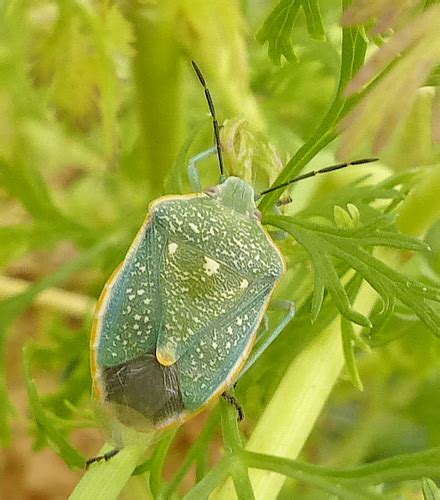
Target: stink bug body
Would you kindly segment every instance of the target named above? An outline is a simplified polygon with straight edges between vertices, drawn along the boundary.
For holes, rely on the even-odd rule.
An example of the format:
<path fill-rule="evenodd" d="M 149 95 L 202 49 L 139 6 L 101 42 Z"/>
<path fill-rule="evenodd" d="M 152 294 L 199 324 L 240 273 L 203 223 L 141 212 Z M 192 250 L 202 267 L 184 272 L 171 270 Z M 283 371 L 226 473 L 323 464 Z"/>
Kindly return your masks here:
<path fill-rule="evenodd" d="M 283 257 L 261 224 L 254 189 L 248 183 L 236 177 L 225 178 L 215 109 L 203 76 L 197 66 L 192 63 L 203 86 L 213 120 L 216 146 L 210 153 L 217 151 L 220 169 L 220 183 L 204 193 L 159 198 L 151 204 L 148 214 L 125 258 L 106 284 L 96 307 L 91 342 L 91 365 L 95 395 L 121 422 L 138 430 L 160 429 L 180 423 L 195 414 L 233 385 L 245 365 L 246 370 L 293 316 L 293 308 L 262 344 L 261 348 L 249 359 L 250 353 L 272 293 L 284 269 Z M 261 195 L 318 173 L 341 169 L 349 164 L 340 164 L 305 174 L 264 191 Z M 91 459 L 88 463 L 115 455 L 115 450 L 108 455 Z M 194 177 L 194 161 L 190 166 L 190 179 Z M 355 161 L 350 164 L 366 163 L 373 159 Z"/>
<path fill-rule="evenodd" d="M 272 292 L 284 268 L 281 255 L 258 221 L 253 188 L 239 178 L 231 177 L 205 194 L 159 198 L 151 205 L 148 216 L 130 248 L 124 261 L 106 285 L 96 312 L 92 345 L 95 391 L 99 399 L 114 406 L 118 417 L 122 422 L 141 428 L 143 421 L 159 429 L 184 420 L 198 411 L 233 384 L 249 354 L 258 328 Z"/>

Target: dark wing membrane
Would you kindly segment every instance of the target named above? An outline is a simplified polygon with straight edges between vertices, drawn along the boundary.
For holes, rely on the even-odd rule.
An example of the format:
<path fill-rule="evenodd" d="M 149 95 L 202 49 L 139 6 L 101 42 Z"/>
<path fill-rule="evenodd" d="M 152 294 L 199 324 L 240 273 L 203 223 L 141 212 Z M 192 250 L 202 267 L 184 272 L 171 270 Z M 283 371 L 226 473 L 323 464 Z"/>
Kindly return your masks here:
<path fill-rule="evenodd" d="M 259 282 L 250 287 L 245 298 L 238 308 L 225 315 L 212 327 L 205 330 L 178 361 L 178 378 L 185 407 L 192 411 L 204 405 L 221 387 L 225 387 L 228 377 L 235 380 L 237 376 L 243 357 L 247 350 L 253 334 L 258 327 L 269 294 L 274 286 L 273 282 Z"/>
<path fill-rule="evenodd" d="M 102 375 L 105 383 L 107 399 L 115 410 L 117 416 L 122 423 L 141 430 L 145 429 L 149 424 L 155 426 L 172 419 L 184 410 L 182 398 L 177 378 L 176 366 L 164 367 L 158 363 L 154 354 L 145 354 L 137 358 L 119 365 L 103 368 Z"/>
<path fill-rule="evenodd" d="M 97 360 L 100 367 L 115 366 L 136 358 L 143 354 L 155 352 L 156 341 L 161 317 L 161 307 L 159 291 L 159 264 L 162 257 L 165 242 L 163 236 L 156 231 L 153 221 L 142 229 L 128 253 L 113 285 L 105 304 L 101 324 L 101 331 L 97 332 L 99 337 Z"/>

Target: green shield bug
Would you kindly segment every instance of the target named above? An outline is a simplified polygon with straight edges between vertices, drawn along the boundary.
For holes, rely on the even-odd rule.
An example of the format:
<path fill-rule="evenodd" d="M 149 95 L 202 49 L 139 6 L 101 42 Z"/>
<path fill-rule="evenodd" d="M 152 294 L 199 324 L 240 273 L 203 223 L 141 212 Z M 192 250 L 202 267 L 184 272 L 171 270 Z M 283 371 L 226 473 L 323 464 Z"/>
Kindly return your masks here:
<path fill-rule="evenodd" d="M 255 339 L 273 291 L 284 270 L 283 257 L 261 223 L 253 187 L 238 177 L 225 177 L 219 137 L 219 128 L 212 99 L 200 69 L 193 63 L 197 75 L 203 86 L 213 121 L 216 148 L 209 151 L 217 153 L 220 170 L 220 184 L 201 193 L 161 197 L 150 205 L 147 217 L 130 247 L 124 260 L 107 282 L 96 306 L 91 341 L 91 365 L 95 397 L 122 423 L 137 430 L 162 429 L 182 422 L 199 412 L 233 385 L 246 365 L 246 370 L 256 358 L 250 356 Z M 265 190 L 264 194 L 317 173 L 342 168 L 348 164 L 340 164 L 295 178 L 287 183 Z M 283 321 L 265 342 L 263 350 L 283 328 L 293 315 L 292 306 Z M 359 160 L 355 164 L 372 160 Z"/>

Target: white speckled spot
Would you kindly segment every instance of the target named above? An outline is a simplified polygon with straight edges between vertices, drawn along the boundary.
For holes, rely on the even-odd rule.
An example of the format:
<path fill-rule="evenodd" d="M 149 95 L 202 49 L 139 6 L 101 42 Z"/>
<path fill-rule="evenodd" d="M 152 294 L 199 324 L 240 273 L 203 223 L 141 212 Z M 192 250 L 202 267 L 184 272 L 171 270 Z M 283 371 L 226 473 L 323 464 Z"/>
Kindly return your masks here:
<path fill-rule="evenodd" d="M 247 288 L 249 284 L 247 280 L 245 279 L 243 279 L 240 284 L 240 288 L 242 289 L 246 289 Z"/>
<path fill-rule="evenodd" d="M 176 251 L 178 247 L 178 245 L 176 243 L 172 242 L 173 243 L 169 243 L 168 248 L 168 253 L 171 255 L 173 255 Z"/>
<path fill-rule="evenodd" d="M 194 233 L 198 234 L 200 233 L 199 229 L 197 225 L 193 223 L 190 223 L 188 224 L 192 231 L 194 231 Z"/>
<path fill-rule="evenodd" d="M 206 256 L 203 258 L 205 259 L 205 263 L 203 266 L 203 268 L 208 276 L 212 276 L 212 275 L 217 273 L 220 267 L 220 264 L 214 260 Z"/>

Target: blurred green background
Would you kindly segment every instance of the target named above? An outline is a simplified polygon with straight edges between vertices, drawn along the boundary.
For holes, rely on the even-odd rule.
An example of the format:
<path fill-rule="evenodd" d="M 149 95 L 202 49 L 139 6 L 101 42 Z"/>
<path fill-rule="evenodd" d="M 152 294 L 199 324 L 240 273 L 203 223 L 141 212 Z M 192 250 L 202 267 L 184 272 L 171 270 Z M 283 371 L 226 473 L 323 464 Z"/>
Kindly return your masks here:
<path fill-rule="evenodd" d="M 4 498 L 65 498 L 80 478 L 82 459 L 96 454 L 103 442 L 93 411 L 88 355 L 88 341 L 94 304 L 106 280 L 124 256 L 153 199 L 168 193 L 188 192 L 187 159 L 212 145 L 212 128 L 202 90 L 190 65 L 193 58 L 202 69 L 215 101 L 228 173 L 251 181 L 258 191 L 296 174 L 308 163 L 307 170 L 366 156 L 379 156 L 380 162 L 303 182 L 289 192 L 294 202 L 281 209 L 293 221 L 292 232 L 304 239 L 279 241 L 290 268 L 277 295 L 297 303 L 298 316 L 236 387 L 247 417 L 241 428 L 245 438 L 269 428 L 260 417 L 271 401 L 273 412 L 299 395 L 286 377 L 293 362 L 310 352 L 304 384 L 322 367 L 321 385 L 295 416 L 283 415 L 291 428 L 278 426 L 283 441 L 298 440 L 290 457 L 330 467 L 348 467 L 440 446 L 440 328 L 438 294 L 440 264 L 439 83 L 440 11 L 435 1 L 406 2 L 234 0 L 88 1 L 10 0 L 0 5 L 0 438 L 3 448 L 0 459 Z M 340 231 L 342 249 L 350 256 L 365 248 L 366 275 L 349 258 L 333 253 L 331 259 L 338 285 L 332 284 L 310 249 L 329 249 L 317 238 L 314 223 Z M 165 477 L 176 471 L 206 421 L 206 414 L 185 425 L 178 433 L 166 458 Z M 429 472 L 421 459 L 421 472 L 407 483 L 405 473 L 374 492 L 393 497 L 422 498 L 420 479 Z M 282 479 L 265 498 L 329 498 L 330 491 Z M 359 323 L 350 305 L 370 318 L 374 329 L 345 330 L 342 355 L 339 315 Z M 219 181 L 214 157 L 201 166 L 204 187 Z M 219 430 L 206 454 L 214 465 L 222 454 Z M 285 454 L 273 443 L 255 445 L 254 451 Z M 308 348 L 322 335 L 331 340 L 321 345 L 321 358 Z M 400 234 L 422 238 L 431 248 L 430 253 Z M 376 267 L 371 252 L 402 278 Z M 263 203 L 264 214 L 270 217 L 276 197 Z M 294 420 L 300 414 L 311 423 L 308 431 Z M 178 492 L 193 486 L 194 470 Z M 322 271 L 322 304 L 315 291 Z M 272 398 L 281 382 L 285 383 L 276 403 Z M 371 289 L 373 270 L 380 298 Z M 403 300 L 405 277 L 412 281 Z M 352 76 L 363 67 L 348 88 Z"/>

